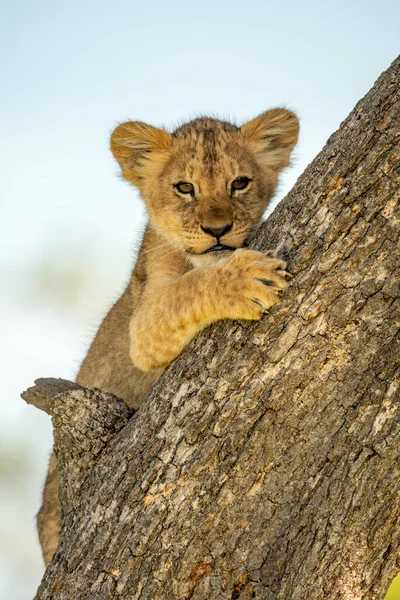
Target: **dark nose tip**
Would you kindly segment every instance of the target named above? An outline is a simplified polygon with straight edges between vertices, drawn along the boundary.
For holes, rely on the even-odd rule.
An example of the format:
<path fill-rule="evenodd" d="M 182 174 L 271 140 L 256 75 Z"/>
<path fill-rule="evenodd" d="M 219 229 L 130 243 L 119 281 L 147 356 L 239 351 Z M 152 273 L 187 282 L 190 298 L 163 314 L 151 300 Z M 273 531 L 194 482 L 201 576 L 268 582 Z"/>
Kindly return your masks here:
<path fill-rule="evenodd" d="M 201 229 L 206 233 L 218 239 L 220 238 L 227 233 L 232 229 L 232 224 L 228 224 L 228 225 L 221 227 L 217 228 L 205 227 L 202 225 L 200 225 Z"/>

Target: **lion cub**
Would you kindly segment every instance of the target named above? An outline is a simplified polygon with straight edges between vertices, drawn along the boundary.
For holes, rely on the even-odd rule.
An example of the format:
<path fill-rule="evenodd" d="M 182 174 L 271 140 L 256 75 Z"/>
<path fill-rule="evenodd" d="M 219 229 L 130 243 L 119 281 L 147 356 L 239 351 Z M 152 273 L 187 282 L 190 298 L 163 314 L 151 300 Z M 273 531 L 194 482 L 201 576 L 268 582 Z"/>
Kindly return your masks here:
<path fill-rule="evenodd" d="M 103 321 L 78 374 L 77 382 L 86 387 L 96 387 L 113 393 L 133 407 L 138 406 L 162 372 L 198 332 L 212 323 L 222 319 L 260 319 L 263 313 L 279 301 L 279 292 L 286 287 L 285 264 L 272 253 L 265 254 L 242 248 L 257 226 L 274 193 L 280 171 L 288 165 L 291 152 L 297 141 L 299 126 L 295 114 L 285 109 L 277 108 L 263 113 L 240 127 L 213 118 L 198 118 L 169 133 L 141 122 L 126 122 L 117 127 L 111 137 L 111 149 L 127 180 L 139 189 L 146 204 L 149 219 L 135 267 L 126 290 Z M 39 535 L 46 564 L 50 562 L 57 545 L 60 526 L 60 512 L 56 458 L 52 455 L 38 522 Z"/>

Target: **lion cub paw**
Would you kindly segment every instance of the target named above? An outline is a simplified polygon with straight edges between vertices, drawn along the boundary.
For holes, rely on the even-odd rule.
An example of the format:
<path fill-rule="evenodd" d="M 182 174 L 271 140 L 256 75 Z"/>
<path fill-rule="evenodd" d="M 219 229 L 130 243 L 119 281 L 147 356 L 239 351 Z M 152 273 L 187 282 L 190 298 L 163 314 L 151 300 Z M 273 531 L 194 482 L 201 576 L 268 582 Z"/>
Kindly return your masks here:
<path fill-rule="evenodd" d="M 224 280 L 224 302 L 227 313 L 226 317 L 233 319 L 245 319 L 258 320 L 271 307 L 280 302 L 280 294 L 288 286 L 287 279 L 291 276 L 286 271 L 286 263 L 277 257 L 275 251 L 270 251 L 265 254 L 254 250 L 240 249 L 235 251 L 230 259 L 221 267 Z"/>

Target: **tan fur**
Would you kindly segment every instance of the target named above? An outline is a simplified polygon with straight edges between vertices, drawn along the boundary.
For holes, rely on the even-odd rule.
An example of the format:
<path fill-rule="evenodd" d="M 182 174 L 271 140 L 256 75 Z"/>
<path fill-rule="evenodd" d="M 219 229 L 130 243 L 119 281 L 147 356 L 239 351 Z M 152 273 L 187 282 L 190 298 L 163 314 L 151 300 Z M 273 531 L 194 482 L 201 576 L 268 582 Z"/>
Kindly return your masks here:
<path fill-rule="evenodd" d="M 50 563 L 58 544 L 58 540 L 60 528 L 61 509 L 58 497 L 58 491 L 59 481 L 57 469 L 57 461 L 53 452 L 50 458 L 48 471 L 43 492 L 43 501 L 42 506 L 37 516 L 37 523 L 39 536 L 39 540 L 41 545 L 44 559 L 46 565 Z"/>
<path fill-rule="evenodd" d="M 279 108 L 266 112 L 240 127 L 211 118 L 196 119 L 170 133 L 139 122 L 127 122 L 118 126 L 111 136 L 111 148 L 125 178 L 139 188 L 148 212 L 149 220 L 129 285 L 102 323 L 78 374 L 77 382 L 86 387 L 97 387 L 121 397 L 132 407 L 138 407 L 164 369 L 205 326 L 222 319 L 260 319 L 263 313 L 279 301 L 279 292 L 286 287 L 285 264 L 272 253 L 263 254 L 243 248 L 259 223 L 276 187 L 279 173 L 287 164 L 298 136 L 298 120 L 292 112 Z M 58 483 L 53 457 L 44 492 L 44 503 L 38 517 L 39 534 L 46 564 L 50 561 L 58 540 L 60 512 L 57 494 Z M 233 249 L 202 254 L 217 243 L 217 237 L 203 229 L 213 230 L 231 227 L 218 242 Z M 181 193 L 175 186 L 180 182 L 192 183 L 194 195 Z M 232 181 L 244 177 L 251 180 L 245 189 L 233 190 Z"/>

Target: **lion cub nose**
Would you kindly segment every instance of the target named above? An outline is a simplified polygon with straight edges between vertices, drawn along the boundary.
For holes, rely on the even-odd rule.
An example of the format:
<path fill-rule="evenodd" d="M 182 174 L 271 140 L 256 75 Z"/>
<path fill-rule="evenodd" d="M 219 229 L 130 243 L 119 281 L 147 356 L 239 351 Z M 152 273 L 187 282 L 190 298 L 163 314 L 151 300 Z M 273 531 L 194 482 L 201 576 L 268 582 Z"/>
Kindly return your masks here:
<path fill-rule="evenodd" d="M 201 229 L 206 233 L 218 239 L 220 238 L 227 233 L 232 229 L 232 223 L 221 227 L 205 227 L 202 225 L 200 225 Z"/>

